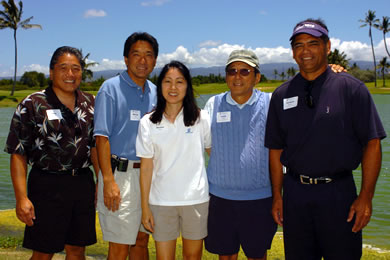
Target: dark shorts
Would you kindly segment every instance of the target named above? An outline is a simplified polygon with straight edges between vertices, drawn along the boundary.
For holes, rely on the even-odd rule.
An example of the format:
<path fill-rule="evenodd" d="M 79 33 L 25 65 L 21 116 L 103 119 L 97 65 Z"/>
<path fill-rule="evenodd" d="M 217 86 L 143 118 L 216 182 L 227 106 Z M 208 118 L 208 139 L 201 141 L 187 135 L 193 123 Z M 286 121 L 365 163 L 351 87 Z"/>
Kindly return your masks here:
<path fill-rule="evenodd" d="M 209 252 L 220 255 L 232 255 L 238 253 L 241 246 L 246 256 L 250 258 L 260 258 L 264 256 L 267 250 L 271 248 L 271 244 L 277 228 L 277 224 L 274 221 L 271 214 L 272 198 L 261 199 L 259 200 L 236 201 L 220 198 L 210 194 L 208 225 L 208 235 L 205 239 L 205 247 Z"/>
<path fill-rule="evenodd" d="M 96 243 L 95 218 L 96 214 L 94 202 L 95 186 L 91 169 L 85 174 L 77 176 L 52 174 L 43 173 L 37 169 L 31 169 L 28 179 L 28 196 L 34 205 L 36 218 L 34 221 L 34 225 L 30 227 L 26 226 L 24 236 L 23 247 L 44 253 L 54 253 L 63 251 L 65 244 L 77 246 L 86 246 Z"/>
<path fill-rule="evenodd" d="M 352 175 L 328 184 L 310 185 L 301 184 L 287 174 L 284 179 L 283 194 L 283 200 L 284 206 L 283 215 L 284 219 L 283 228 L 284 235 L 285 255 L 287 260 L 304 259 L 316 259 L 320 260 L 321 258 L 334 260 L 339 259 L 345 260 L 360 259 L 362 252 L 362 232 L 353 233 L 352 228 L 354 221 L 348 224 L 347 219 L 350 207 L 352 203 L 357 197 L 355 184 Z"/>

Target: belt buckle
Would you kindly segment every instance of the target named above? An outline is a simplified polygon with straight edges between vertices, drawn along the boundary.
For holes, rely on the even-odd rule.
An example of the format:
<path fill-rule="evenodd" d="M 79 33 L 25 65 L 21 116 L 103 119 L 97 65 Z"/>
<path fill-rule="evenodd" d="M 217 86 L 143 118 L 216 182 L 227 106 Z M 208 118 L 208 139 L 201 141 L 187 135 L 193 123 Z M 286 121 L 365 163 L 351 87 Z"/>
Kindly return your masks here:
<path fill-rule="evenodd" d="M 299 177 L 301 184 L 312 184 L 312 178 L 308 177 L 310 176 L 303 175 L 299 175 Z"/>
<path fill-rule="evenodd" d="M 321 177 L 323 178 L 319 178 L 319 179 L 324 181 L 326 184 L 331 182 L 334 180 L 332 178 L 326 177 Z"/>

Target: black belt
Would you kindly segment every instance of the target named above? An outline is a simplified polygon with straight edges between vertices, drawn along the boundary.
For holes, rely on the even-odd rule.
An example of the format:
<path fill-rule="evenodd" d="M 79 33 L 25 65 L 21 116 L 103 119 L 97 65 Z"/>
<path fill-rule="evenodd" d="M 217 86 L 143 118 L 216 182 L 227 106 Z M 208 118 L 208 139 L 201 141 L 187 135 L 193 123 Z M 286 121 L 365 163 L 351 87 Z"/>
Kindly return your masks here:
<path fill-rule="evenodd" d="M 352 171 L 345 171 L 336 173 L 329 176 L 312 177 L 307 175 L 301 174 L 298 173 L 288 168 L 287 169 L 287 174 L 289 175 L 302 184 L 326 184 L 352 175 Z"/>
<path fill-rule="evenodd" d="M 68 170 L 58 171 L 45 170 L 37 168 L 36 169 L 41 172 L 45 174 L 63 175 L 66 175 L 77 176 L 86 174 L 90 172 L 90 168 L 88 167 L 84 167 L 86 168 L 80 168 Z"/>
<path fill-rule="evenodd" d="M 119 157 L 116 155 L 112 154 L 111 156 L 111 160 L 112 172 L 114 173 L 116 168 L 118 171 L 125 172 L 126 172 L 129 166 L 129 161 L 127 158 Z M 134 162 L 132 166 L 132 168 L 136 168 L 134 169 L 140 168 L 140 163 L 138 162 Z"/>

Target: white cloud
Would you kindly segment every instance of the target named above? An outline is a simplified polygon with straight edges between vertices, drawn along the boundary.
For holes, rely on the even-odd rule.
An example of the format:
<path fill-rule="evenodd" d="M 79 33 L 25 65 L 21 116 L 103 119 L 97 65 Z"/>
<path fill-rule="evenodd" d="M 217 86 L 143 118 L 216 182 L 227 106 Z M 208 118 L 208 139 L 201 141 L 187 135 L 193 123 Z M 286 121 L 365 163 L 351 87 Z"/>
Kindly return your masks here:
<path fill-rule="evenodd" d="M 356 41 L 344 41 L 344 42 L 339 39 L 331 38 L 331 46 L 332 50 L 336 48 L 340 51 L 345 53 L 348 59 L 354 60 L 367 61 L 372 61 L 372 52 L 371 45 L 363 43 Z M 374 46 L 375 55 L 377 59 L 382 59 L 380 58 L 387 55 L 385 51 L 384 43 L 383 39 L 378 45 Z M 390 38 L 385 39 L 389 48 Z"/>
<path fill-rule="evenodd" d="M 30 64 L 32 65 L 27 65 L 23 66 L 21 70 L 20 71 L 20 75 L 22 75 L 25 73 L 23 72 L 36 71 L 41 73 L 45 73 L 43 74 L 48 75 L 49 73 L 49 66 L 43 66 L 39 64 Z"/>
<path fill-rule="evenodd" d="M 125 64 L 123 60 L 112 60 L 105 58 L 104 57 L 100 63 L 99 61 L 99 65 L 91 67 L 91 70 L 95 71 L 108 70 L 115 70 L 124 69 L 126 68 Z"/>
<path fill-rule="evenodd" d="M 200 49 L 201 48 L 206 47 L 213 47 L 217 46 L 221 44 L 221 41 L 217 41 L 207 40 L 209 41 L 205 41 L 199 44 Z"/>
<path fill-rule="evenodd" d="M 84 12 L 84 18 L 88 18 L 101 17 L 105 17 L 107 15 L 105 11 L 103 10 L 90 9 Z"/>
<path fill-rule="evenodd" d="M 170 2 L 170 0 L 152 0 L 150 1 L 145 1 L 141 2 L 141 6 L 147 7 L 154 6 L 161 6 L 165 4 L 166 3 Z"/>
<path fill-rule="evenodd" d="M 229 55 L 233 50 L 246 48 L 254 51 L 259 58 L 261 64 L 279 62 L 293 62 L 292 53 L 290 48 L 281 46 L 273 48 L 259 47 L 252 48 L 244 45 L 225 44 L 217 44 L 213 41 L 205 41 L 203 47 L 191 53 L 185 46 L 178 46 L 172 53 L 161 53 L 158 58 L 157 63 L 157 67 L 161 67 L 172 60 L 179 60 L 191 68 L 200 67 L 224 66 Z M 371 45 L 355 41 L 344 41 L 335 38 L 331 38 L 332 50 L 336 48 L 345 53 L 348 59 L 355 60 L 372 61 Z M 100 61 L 96 61 L 100 64 L 90 68 L 94 71 L 107 70 L 121 70 L 126 68 L 123 60 L 111 60 L 108 58 L 104 58 Z M 26 71 L 36 71 L 45 73 L 47 75 L 49 72 L 49 67 L 36 64 L 24 65 L 18 72 L 19 77 Z M 375 53 L 378 61 L 386 55 L 384 44 L 383 40 L 375 46 Z M 3 64 L 0 68 L 0 77 L 11 77 L 13 74 L 13 67 L 8 67 Z M 390 49 L 390 38 L 386 38 L 388 47 Z"/>
<path fill-rule="evenodd" d="M 201 48 L 200 50 L 190 53 L 185 47 L 179 46 L 173 53 L 162 54 L 158 57 L 157 66 L 160 67 L 174 59 L 181 61 L 190 67 L 200 67 L 221 66 L 225 65 L 225 63 L 229 55 L 233 50 L 246 48 L 253 50 L 258 56 L 261 64 L 275 62 L 292 62 L 292 56 L 289 48 L 278 47 L 276 48 L 258 48 L 254 49 L 246 47 L 243 45 L 238 45 L 222 44 L 216 47 L 208 48 Z"/>

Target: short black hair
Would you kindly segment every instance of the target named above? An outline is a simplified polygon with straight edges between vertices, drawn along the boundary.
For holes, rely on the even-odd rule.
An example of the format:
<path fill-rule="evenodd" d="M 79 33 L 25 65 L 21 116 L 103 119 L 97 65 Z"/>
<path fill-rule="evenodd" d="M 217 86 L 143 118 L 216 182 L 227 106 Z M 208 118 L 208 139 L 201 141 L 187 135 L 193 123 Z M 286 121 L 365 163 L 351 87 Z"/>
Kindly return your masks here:
<path fill-rule="evenodd" d="M 82 54 L 80 50 L 76 48 L 68 46 L 63 46 L 56 49 L 51 58 L 50 65 L 50 69 L 53 70 L 55 65 L 57 64 L 59 57 L 67 53 L 74 55 L 78 60 L 81 66 L 82 70 L 84 69 L 85 65 L 84 61 L 83 60 Z"/>
<path fill-rule="evenodd" d="M 294 28 L 295 28 L 301 24 L 304 24 L 305 22 L 309 22 L 317 24 L 325 29 L 329 32 L 329 31 L 323 19 L 319 18 L 318 19 L 308 18 L 308 19 L 301 21 L 296 24 Z M 321 38 L 325 44 L 328 43 L 329 39 L 329 37 L 325 35 L 323 35 L 319 38 Z M 291 41 L 291 46 L 293 46 L 295 39 L 296 35 Z"/>
<path fill-rule="evenodd" d="M 131 46 L 138 41 L 144 41 L 148 42 L 152 46 L 154 54 L 154 57 L 157 58 L 159 50 L 159 46 L 157 41 L 153 36 L 146 32 L 135 32 L 129 36 L 125 42 L 124 47 L 123 55 L 124 57 L 128 57 Z"/>

